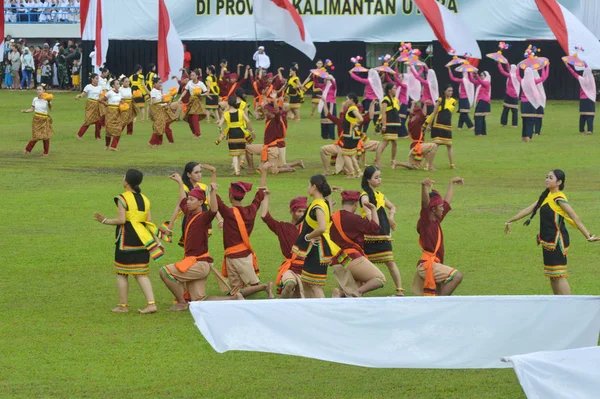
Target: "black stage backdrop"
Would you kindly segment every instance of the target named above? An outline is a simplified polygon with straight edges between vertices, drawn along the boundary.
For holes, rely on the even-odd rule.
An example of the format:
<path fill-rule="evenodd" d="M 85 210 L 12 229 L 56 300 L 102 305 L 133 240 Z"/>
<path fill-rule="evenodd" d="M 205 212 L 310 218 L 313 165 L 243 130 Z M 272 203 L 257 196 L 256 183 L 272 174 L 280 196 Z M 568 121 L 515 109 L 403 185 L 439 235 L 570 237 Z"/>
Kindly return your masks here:
<path fill-rule="evenodd" d="M 545 86 L 548 99 L 563 100 L 574 100 L 579 98 L 579 84 L 567 71 L 561 60 L 564 53 L 556 41 L 535 41 L 531 42 L 513 42 L 511 48 L 503 52 L 511 62 L 517 63 L 523 59 L 523 53 L 530 43 L 542 49 L 540 55 L 549 58 L 551 65 L 550 74 Z M 192 53 L 192 68 L 200 67 L 204 70 L 210 64 L 217 66 L 222 58 L 227 59 L 230 71 L 235 71 L 238 63 L 247 64 L 254 68 L 252 57 L 257 46 L 254 42 L 242 41 L 186 41 L 187 49 Z M 338 95 L 344 95 L 353 90 L 360 96 L 363 92 L 363 85 L 352 80 L 347 72 L 352 66 L 349 58 L 365 54 L 367 45 L 363 42 L 327 42 L 315 43 L 317 51 L 316 59 L 331 59 L 335 67 L 333 72 L 338 84 Z M 156 63 L 157 49 L 157 41 L 119 40 L 110 40 L 106 65 L 114 75 L 131 75 L 136 64 L 142 65 L 145 71 L 148 63 Z M 282 42 L 261 42 L 271 60 L 270 71 L 275 72 L 280 65 L 287 69 L 294 60 L 300 64 L 300 76 L 303 80 L 308 74 L 309 69 L 314 68 L 314 63 L 296 49 Z M 450 59 L 438 42 L 433 42 L 433 56 L 427 60 L 437 73 L 440 90 L 450 82 L 445 65 Z M 492 99 L 503 99 L 506 79 L 498 70 L 496 63 L 484 56 L 479 65 L 480 70 L 488 70 L 492 77 Z M 498 51 L 497 42 L 479 41 L 482 54 Z M 94 42 L 84 40 L 83 45 L 85 55 L 94 50 Z M 82 76 L 87 76 L 90 71 L 90 65 L 85 63 L 82 69 Z M 427 43 L 421 46 L 423 54 Z M 86 83 L 87 79 L 82 77 L 82 84 Z M 456 97 L 458 85 L 454 84 Z"/>

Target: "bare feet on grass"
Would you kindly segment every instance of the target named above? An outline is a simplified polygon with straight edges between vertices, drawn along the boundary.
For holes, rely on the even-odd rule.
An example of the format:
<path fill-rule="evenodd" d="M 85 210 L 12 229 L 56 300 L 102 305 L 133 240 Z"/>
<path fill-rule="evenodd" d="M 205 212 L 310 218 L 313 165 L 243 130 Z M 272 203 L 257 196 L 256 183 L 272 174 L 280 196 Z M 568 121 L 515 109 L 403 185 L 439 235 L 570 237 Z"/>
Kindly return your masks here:
<path fill-rule="evenodd" d="M 138 313 L 143 314 L 149 314 L 157 312 L 157 308 L 155 304 L 156 303 L 148 303 L 146 307 L 143 309 L 138 309 Z"/>
<path fill-rule="evenodd" d="M 111 310 L 111 312 L 116 313 L 128 313 L 129 311 L 128 306 L 125 305 L 125 306 L 120 305 L 115 308 Z"/>
<path fill-rule="evenodd" d="M 273 284 L 272 282 L 268 282 L 266 285 L 266 291 L 269 299 L 274 299 L 275 297 L 273 293 Z"/>
<path fill-rule="evenodd" d="M 188 310 L 188 304 L 186 303 L 181 304 L 177 303 L 178 304 L 175 304 L 169 308 L 169 311 L 183 311 Z"/>

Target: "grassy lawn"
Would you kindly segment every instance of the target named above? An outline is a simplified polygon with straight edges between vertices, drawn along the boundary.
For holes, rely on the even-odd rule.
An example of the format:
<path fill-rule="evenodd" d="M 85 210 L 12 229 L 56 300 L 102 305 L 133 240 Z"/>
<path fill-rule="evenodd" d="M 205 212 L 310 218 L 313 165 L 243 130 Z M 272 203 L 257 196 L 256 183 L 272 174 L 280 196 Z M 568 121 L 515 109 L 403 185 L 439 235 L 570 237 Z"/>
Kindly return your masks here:
<path fill-rule="evenodd" d="M 168 313 L 173 297 L 158 277 L 159 266 L 181 259 L 183 251 L 174 244 L 167 245 L 167 254 L 157 263 L 152 263 L 150 275 L 160 312 L 145 317 L 134 312 L 145 304 L 140 288 L 131 280 L 129 314 L 113 314 L 109 311 L 118 301 L 112 262 L 114 252 L 113 229 L 94 222 L 91 213 L 117 214 L 112 198 L 123 191 L 121 181 L 125 170 L 134 167 L 144 172 L 143 192 L 151 199 L 154 221 L 168 220 L 177 199 L 177 185 L 166 177 L 192 160 L 213 164 L 218 168 L 222 193 L 231 180 L 226 144 L 214 145 L 218 134 L 214 124 L 201 123 L 202 137 L 194 141 L 186 123 L 174 123 L 175 143 L 155 150 L 146 146 L 152 129 L 148 121 L 135 124 L 134 136 L 123 136 L 117 153 L 103 151 L 104 143 L 94 140 L 92 127 L 81 142 L 74 137 L 83 119 L 84 101 L 75 102 L 71 94 L 54 95 L 54 133 L 48 158 L 41 158 L 41 142 L 27 159 L 21 154 L 30 136 L 31 115 L 20 114 L 18 110 L 28 107 L 35 93 L 1 91 L 0 100 L 1 129 L 0 175 L 3 264 L 5 273 L 0 283 L 0 336 L 0 397 L 115 398 L 165 397 L 172 398 L 443 398 L 524 398 L 513 370 L 384 370 L 360 368 L 295 357 L 246 352 L 215 353 L 196 328 L 189 313 Z M 529 144 L 520 143 L 520 129 L 500 128 L 501 102 L 496 102 L 488 122 L 489 137 L 475 137 L 472 131 L 454 131 L 455 154 L 458 171 L 449 170 L 445 148 L 438 152 L 436 173 L 391 170 L 389 149 L 385 152 L 382 190 L 398 209 L 394 251 L 406 288 L 410 288 L 416 260 L 420 257 L 416 227 L 419 210 L 420 181 L 430 175 L 437 183 L 436 188 L 445 193 L 449 178 L 458 175 L 465 178 L 465 187 L 456 187 L 452 211 L 444 223 L 447 262 L 466 275 L 457 295 L 490 295 L 551 294 L 550 287 L 542 272 L 541 248 L 536 247 L 537 219 L 528 227 L 513 223 L 513 235 L 503 235 L 504 221 L 539 197 L 547 171 L 558 167 L 567 173 L 565 193 L 591 233 L 600 234 L 598 203 L 600 144 L 598 134 L 585 138 L 578 134 L 578 110 L 576 102 L 548 102 L 542 135 Z M 305 195 L 308 177 L 322 171 L 318 153 L 321 144 L 318 119 L 310 119 L 309 104 L 302 109 L 303 122 L 291 122 L 288 131 L 288 160 L 304 159 L 306 170 L 269 177 L 273 216 L 288 220 L 288 202 L 294 196 Z M 587 243 L 579 232 L 570 228 L 572 240 L 569 262 L 570 282 L 574 294 L 598 294 L 600 246 Z M 261 262 L 262 280 L 273 281 L 282 258 L 276 238 L 258 218 L 251 240 Z M 360 182 L 333 176 L 329 183 L 349 189 L 360 189 Z M 218 262 L 222 257 L 222 237 L 217 234 L 211 238 L 211 253 Z M 391 295 L 395 289 L 390 283 L 373 295 Z M 399 160 L 407 154 L 408 142 L 399 143 Z M 217 284 L 210 278 L 209 293 L 217 294 Z M 335 282 L 330 275 L 325 293 L 330 294 Z M 258 175 L 244 178 L 258 185 Z M 258 121 L 256 131 L 261 133 L 264 124 Z"/>

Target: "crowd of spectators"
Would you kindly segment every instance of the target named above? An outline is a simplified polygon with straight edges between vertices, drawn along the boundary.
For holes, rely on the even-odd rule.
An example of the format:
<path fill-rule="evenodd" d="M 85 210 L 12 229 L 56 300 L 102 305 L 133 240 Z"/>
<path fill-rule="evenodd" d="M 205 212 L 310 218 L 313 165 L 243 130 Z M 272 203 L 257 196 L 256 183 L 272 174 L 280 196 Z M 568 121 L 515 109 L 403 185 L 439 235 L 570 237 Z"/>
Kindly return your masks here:
<path fill-rule="evenodd" d="M 80 90 L 80 88 L 73 85 L 73 76 L 78 77 L 81 69 L 82 55 L 82 49 L 80 43 L 75 43 L 72 39 L 65 42 L 58 41 L 51 47 L 47 42 L 41 46 L 28 46 L 27 41 L 22 39 L 15 40 L 9 35 L 5 38 L 4 51 L 4 60 L 0 68 L 1 75 L 0 85 L 2 89 L 33 89 L 39 84 L 45 84 L 48 89 L 71 90 Z"/>
<path fill-rule="evenodd" d="M 79 22 L 80 16 L 80 0 L 4 0 L 4 18 L 6 23 L 75 23 Z"/>

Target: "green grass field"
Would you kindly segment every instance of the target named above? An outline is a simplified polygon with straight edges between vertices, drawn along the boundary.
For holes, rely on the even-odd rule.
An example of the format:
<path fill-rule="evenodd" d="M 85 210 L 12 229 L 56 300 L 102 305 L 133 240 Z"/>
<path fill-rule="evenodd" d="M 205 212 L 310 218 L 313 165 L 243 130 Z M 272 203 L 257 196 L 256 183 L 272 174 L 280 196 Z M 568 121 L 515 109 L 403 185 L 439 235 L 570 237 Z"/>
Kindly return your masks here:
<path fill-rule="evenodd" d="M 143 192 L 151 199 L 154 220 L 168 220 L 177 199 L 177 185 L 166 177 L 192 160 L 217 165 L 222 192 L 231 180 L 226 144 L 215 146 L 216 126 L 202 123 L 202 138 L 194 141 L 186 123 L 174 123 L 175 144 L 152 150 L 146 145 L 151 133 L 150 122 L 136 123 L 133 136 L 123 136 L 117 153 L 103 151 L 104 143 L 94 140 L 92 127 L 80 142 L 74 137 L 83 119 L 84 101 L 74 102 L 72 94 L 56 94 L 53 106 L 54 132 L 49 157 L 41 158 L 42 146 L 40 142 L 29 157 L 22 157 L 23 150 L 30 137 L 31 114 L 20 114 L 18 110 L 28 107 L 35 93 L 1 91 L 0 96 L 1 134 L 0 175 L 3 264 L 4 274 L 0 284 L 0 336 L 0 397 L 21 398 L 130 398 L 153 397 L 176 398 L 478 398 L 524 398 L 513 370 L 384 370 L 360 368 L 295 357 L 245 352 L 215 353 L 195 327 L 190 313 L 168 313 L 173 297 L 159 278 L 158 267 L 182 258 L 182 250 L 174 244 L 167 245 L 167 254 L 160 262 L 151 264 L 151 276 L 159 310 L 155 315 L 138 315 L 134 310 L 144 306 L 143 294 L 131 280 L 129 314 L 111 314 L 118 300 L 112 264 L 114 250 L 113 229 L 93 221 L 92 213 L 117 214 L 112 198 L 123 191 L 121 183 L 124 172 L 132 166 L 144 172 Z M 420 181 L 429 175 L 437 182 L 436 188 L 445 193 L 449 178 L 458 175 L 465 178 L 465 187 L 456 187 L 452 211 L 444 223 L 446 242 L 446 262 L 465 273 L 457 295 L 493 295 L 552 294 L 542 271 L 541 248 L 536 247 L 537 219 L 529 228 L 515 222 L 511 236 L 503 233 L 505 220 L 535 200 L 544 188 L 545 174 L 551 169 L 562 168 L 567 174 L 565 193 L 591 233 L 600 234 L 598 199 L 600 143 L 598 135 L 583 137 L 578 134 L 578 110 L 576 102 L 548 102 L 543 134 L 527 145 L 520 142 L 520 129 L 499 127 L 500 103 L 496 102 L 488 122 L 489 137 L 477 138 L 469 131 L 454 131 L 457 172 L 449 169 L 445 148 L 438 152 L 436 173 L 391 170 L 389 149 L 385 152 L 382 191 L 398 207 L 394 252 L 407 290 L 420 252 L 416 227 L 420 203 Z M 318 119 L 309 119 L 309 104 L 302 109 L 303 122 L 291 122 L 288 132 L 288 160 L 304 159 L 307 169 L 291 174 L 269 176 L 272 212 L 277 218 L 288 219 L 287 205 L 292 196 L 305 195 L 308 177 L 322 171 L 318 153 L 321 144 Z M 572 240 L 569 262 L 570 282 L 574 294 L 598 294 L 600 245 L 587 243 L 580 233 L 570 228 Z M 252 241 L 261 263 L 262 279 L 273 281 L 282 258 L 276 238 L 258 217 Z M 333 176 L 329 183 L 349 189 L 359 189 L 360 182 Z M 211 254 L 221 262 L 222 238 L 217 234 L 211 238 Z M 373 295 L 392 295 L 392 283 Z M 407 154 L 408 142 L 400 142 L 399 159 Z M 330 276 L 325 292 L 330 295 L 335 280 Z M 212 278 L 208 293 L 219 292 Z M 258 174 L 245 178 L 258 185 Z M 256 123 L 257 132 L 262 132 L 263 123 Z"/>

